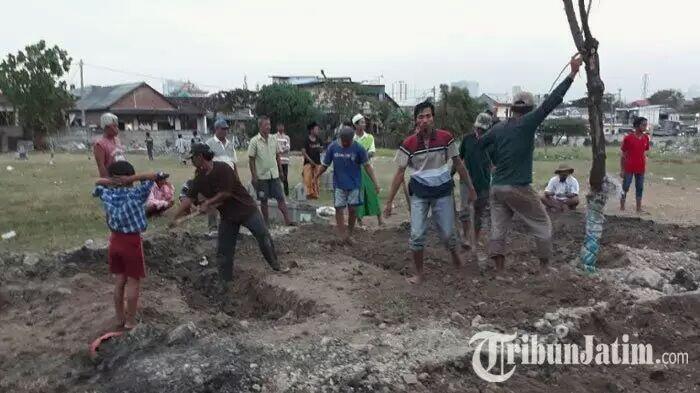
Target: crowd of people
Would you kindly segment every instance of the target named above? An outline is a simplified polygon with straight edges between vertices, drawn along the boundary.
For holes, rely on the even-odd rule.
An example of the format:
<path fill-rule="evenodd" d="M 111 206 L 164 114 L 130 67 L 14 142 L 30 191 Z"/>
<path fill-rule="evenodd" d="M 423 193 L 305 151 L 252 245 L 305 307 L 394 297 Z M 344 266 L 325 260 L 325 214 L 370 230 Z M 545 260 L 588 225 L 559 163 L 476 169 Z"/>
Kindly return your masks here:
<path fill-rule="evenodd" d="M 342 243 L 353 245 L 352 232 L 364 217 L 376 217 L 379 225 L 394 213 L 394 200 L 401 189 L 407 196 L 410 221 L 409 247 L 413 256 L 414 274 L 406 280 L 412 284 L 421 284 L 427 277 L 423 263 L 427 232 L 431 222 L 436 224 L 440 241 L 449 252 L 456 270 L 464 264 L 461 249 L 476 250 L 488 227 L 488 252 L 496 272 L 505 269 L 506 241 L 513 217 L 518 214 L 535 238 L 541 269 L 546 270 L 552 254 L 552 226 L 549 214 L 576 209 L 579 204 L 579 182 L 573 177 L 574 169 L 563 163 L 558 168 L 541 193 L 532 187 L 533 154 L 536 130 L 548 115 L 562 102 L 582 63 L 579 56 L 570 60 L 570 73 L 539 106 L 535 107 L 532 93 L 522 92 L 513 97 L 512 118 L 500 121 L 490 112 L 478 114 L 472 130 L 458 143 L 450 131 L 435 128 L 435 108 L 429 100 L 416 105 L 413 115 L 415 128 L 402 142 L 395 154 L 396 170 L 382 211 L 379 195 L 381 190 L 372 163 L 376 150 L 373 136 L 366 131 L 366 119 L 360 113 L 338 130 L 336 139 L 324 147 L 317 122 L 309 123 L 301 152 L 303 157 L 303 183 L 307 199 L 319 198 L 319 177 L 332 166 L 333 192 L 337 235 Z M 271 120 L 266 116 L 258 116 L 258 134 L 251 139 L 247 150 L 250 175 L 255 194 L 251 195 L 242 183 L 234 144 L 228 139 L 229 125 L 224 119 L 214 123 L 214 135 L 204 142 L 198 136 L 187 142 L 179 134 L 176 145 L 180 161 L 194 165 L 194 177 L 183 184 L 179 204 L 171 218 L 170 226 L 177 226 L 184 218 L 197 214 L 208 215 L 210 237 L 217 238 L 217 260 L 222 279 L 228 287 L 233 279 L 233 262 L 240 225 L 248 228 L 257 241 L 262 255 L 273 270 L 283 272 L 289 271 L 278 259 L 269 229 L 269 199 L 274 199 L 286 225 L 297 225 L 290 219 L 285 196 L 289 195 L 288 181 L 291 143 L 284 124 L 275 124 L 276 134 L 271 134 Z M 125 152 L 119 141 L 116 115 L 106 114 L 100 119 L 104 135 L 93 146 L 99 177 L 94 195 L 100 198 L 107 214 L 107 223 L 112 234 L 109 245 L 109 267 L 115 277 L 115 310 L 120 327 L 133 328 L 139 284 L 145 273 L 140 233 L 145 230 L 148 217 L 160 215 L 174 205 L 174 191 L 165 173 L 137 174 L 125 158 Z M 635 132 L 625 137 L 622 146 L 621 174 L 625 196 L 634 177 L 638 211 L 641 207 L 646 153 L 649 147 L 645 118 L 635 119 Z M 454 174 L 458 176 L 461 211 L 456 211 Z M 624 210 L 624 194 L 620 206 Z"/>

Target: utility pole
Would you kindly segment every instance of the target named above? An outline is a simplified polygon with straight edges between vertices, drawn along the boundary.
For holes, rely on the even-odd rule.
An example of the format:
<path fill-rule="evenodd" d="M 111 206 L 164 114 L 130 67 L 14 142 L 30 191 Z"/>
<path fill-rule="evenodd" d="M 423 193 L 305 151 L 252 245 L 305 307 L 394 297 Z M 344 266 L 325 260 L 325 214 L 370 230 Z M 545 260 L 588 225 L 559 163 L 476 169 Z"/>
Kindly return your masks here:
<path fill-rule="evenodd" d="M 643 81 L 642 98 L 645 99 L 647 98 L 648 86 L 649 78 L 649 74 L 647 73 L 646 72 L 643 76 Z"/>
<path fill-rule="evenodd" d="M 79 61 L 80 73 L 80 83 L 81 95 L 81 99 L 83 99 L 85 94 L 84 89 L 84 80 L 83 69 L 84 63 L 82 59 Z M 84 106 L 81 110 L 81 114 L 82 126 L 86 128 L 86 116 Z"/>

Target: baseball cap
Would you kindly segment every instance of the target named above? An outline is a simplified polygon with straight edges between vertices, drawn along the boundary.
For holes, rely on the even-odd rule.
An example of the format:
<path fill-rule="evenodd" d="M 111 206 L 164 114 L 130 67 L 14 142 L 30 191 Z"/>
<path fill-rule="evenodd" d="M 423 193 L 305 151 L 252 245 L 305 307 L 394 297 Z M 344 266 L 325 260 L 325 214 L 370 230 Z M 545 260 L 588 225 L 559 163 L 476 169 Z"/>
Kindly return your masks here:
<path fill-rule="evenodd" d="M 210 147 L 210 146 L 204 143 L 196 143 L 191 146 L 190 154 L 189 154 L 188 158 L 191 158 L 196 155 L 208 154 L 212 154 L 213 156 L 213 152 Z"/>
<path fill-rule="evenodd" d="M 352 119 L 352 123 L 353 125 L 360 121 L 360 120 L 365 118 L 364 117 L 362 114 L 356 114 Z"/>
<path fill-rule="evenodd" d="M 486 113 L 480 113 L 477 117 L 474 124 L 474 127 L 479 128 L 486 130 L 490 128 L 491 126 L 492 120 L 491 116 Z"/>
<path fill-rule="evenodd" d="M 354 134 L 354 130 L 348 126 L 344 126 L 340 129 L 339 133 L 339 137 L 342 139 L 349 139 L 353 138 Z"/>
<path fill-rule="evenodd" d="M 215 121 L 214 126 L 215 129 L 220 128 L 224 129 L 228 129 L 229 128 L 229 124 L 228 123 L 225 119 L 220 118 Z"/>
<path fill-rule="evenodd" d="M 514 95 L 513 100 L 513 106 L 520 107 L 534 107 L 534 96 L 529 92 L 524 91 L 518 93 Z"/>

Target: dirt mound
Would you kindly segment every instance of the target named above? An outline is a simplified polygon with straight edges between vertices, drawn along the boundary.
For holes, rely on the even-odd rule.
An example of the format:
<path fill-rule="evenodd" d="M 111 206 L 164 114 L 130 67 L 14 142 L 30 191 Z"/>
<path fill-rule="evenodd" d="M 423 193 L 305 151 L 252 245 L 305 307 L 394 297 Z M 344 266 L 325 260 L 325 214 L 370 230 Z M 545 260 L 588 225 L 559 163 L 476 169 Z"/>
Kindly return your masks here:
<path fill-rule="evenodd" d="M 105 248 L 84 247 L 55 254 L 0 254 L 0 391 L 36 392 L 49 391 L 170 391 L 174 392 L 247 391 L 289 392 L 462 391 L 679 391 L 691 388 L 690 382 L 700 377 L 696 368 L 700 327 L 700 298 L 692 288 L 700 274 L 695 264 L 700 247 L 700 230 L 633 219 L 609 217 L 603 236 L 599 275 L 587 277 L 573 268 L 583 236 L 583 215 L 572 213 L 553 217 L 555 256 L 551 273 L 538 274 L 533 241 L 522 224 L 516 221 L 508 241 L 507 270 L 496 276 L 485 262 L 470 262 L 461 272 L 452 268 L 449 256 L 431 231 L 426 252 L 427 283 L 417 288 L 404 281 L 411 264 L 406 225 L 358 231 L 354 247 L 335 242 L 331 227 L 317 224 L 306 225 L 274 236 L 280 260 L 293 268 L 288 275 L 273 273 L 266 265 L 253 238 L 244 235 L 238 242 L 232 287 L 223 286 L 216 269 L 215 242 L 203 236 L 180 231 L 147 236 L 143 244 L 148 268 L 137 329 L 103 345 L 96 363 L 87 357 L 87 344 L 112 327 L 111 284 L 107 271 Z M 480 330 L 542 334 L 553 338 L 556 324 L 569 327 L 568 343 L 580 341 L 585 334 L 593 334 L 604 343 L 627 333 L 661 351 L 681 351 L 691 353 L 691 365 L 662 368 L 636 367 L 588 367 L 518 366 L 515 376 L 497 389 L 480 380 L 472 371 L 470 337 Z M 627 279 L 631 272 L 649 268 L 648 276 Z M 654 289 L 640 286 L 652 281 Z"/>

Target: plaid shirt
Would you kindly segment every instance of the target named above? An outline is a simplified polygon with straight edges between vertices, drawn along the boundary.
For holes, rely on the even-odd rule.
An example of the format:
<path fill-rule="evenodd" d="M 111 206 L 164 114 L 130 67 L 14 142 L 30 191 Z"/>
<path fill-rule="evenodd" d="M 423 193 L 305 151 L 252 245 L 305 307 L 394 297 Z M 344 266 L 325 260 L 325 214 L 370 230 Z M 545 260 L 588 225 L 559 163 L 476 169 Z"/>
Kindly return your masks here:
<path fill-rule="evenodd" d="M 116 187 L 112 188 L 101 186 L 97 186 L 92 195 L 100 198 L 103 203 L 107 216 L 107 222 L 108 226 L 113 232 L 128 233 L 139 233 L 145 231 L 147 224 L 144 205 L 154 184 L 154 181 L 143 181 L 140 185 L 131 187 Z"/>

